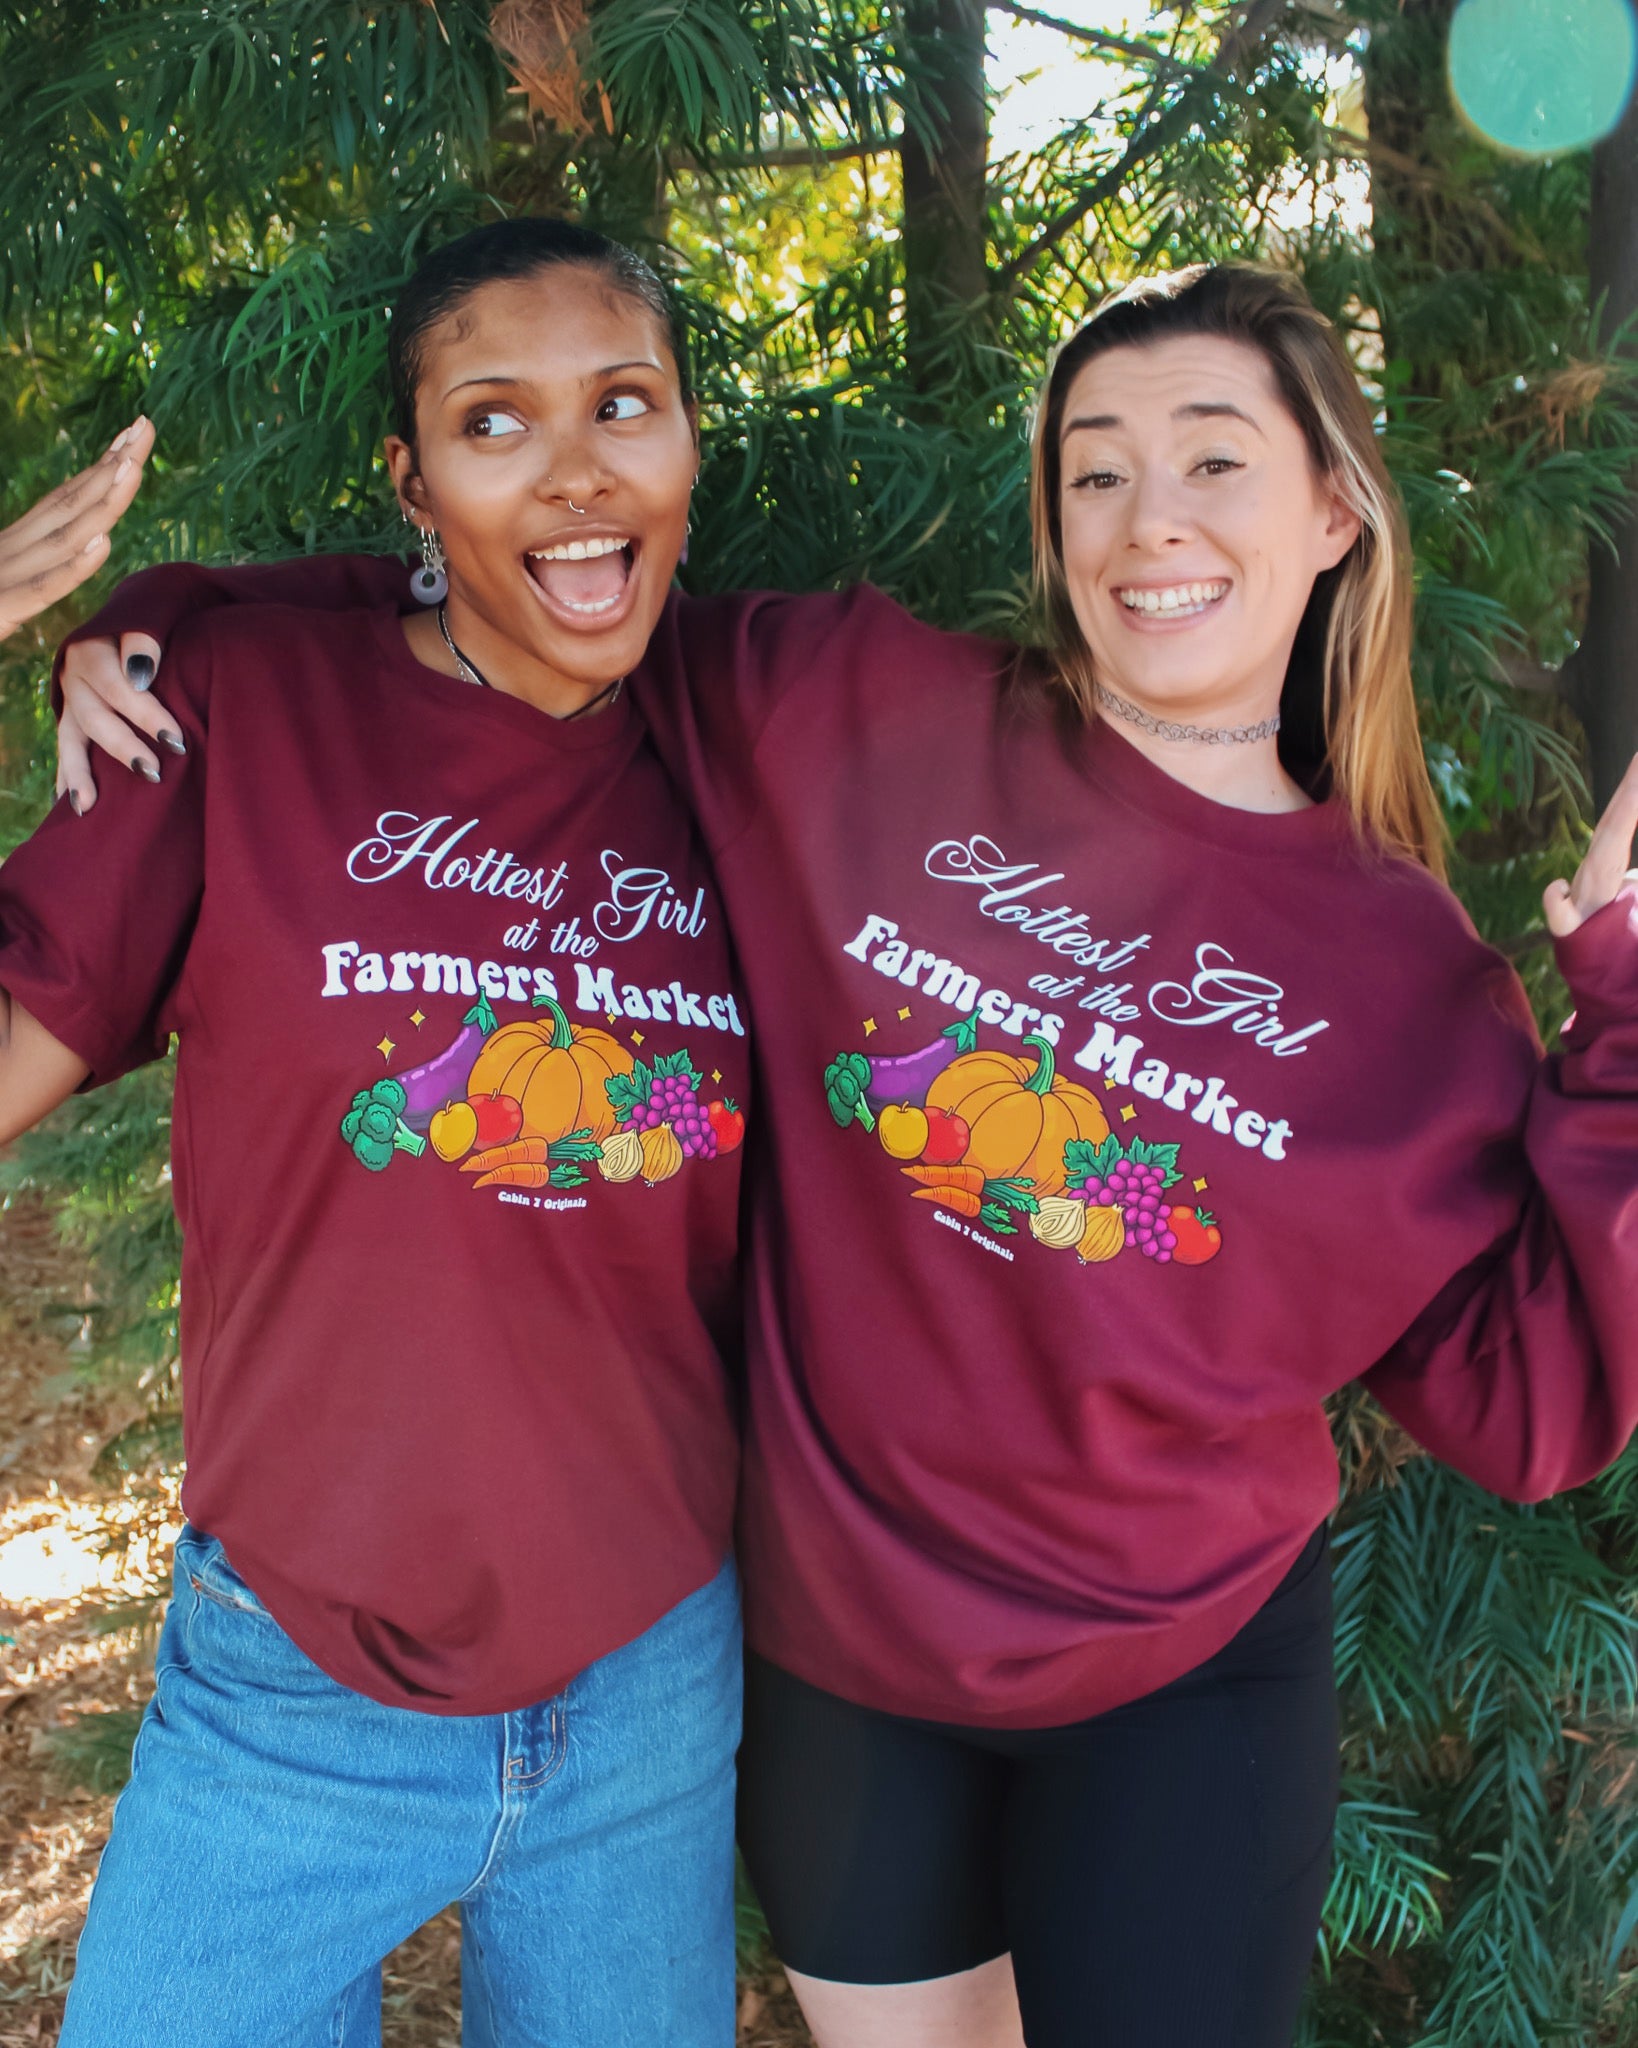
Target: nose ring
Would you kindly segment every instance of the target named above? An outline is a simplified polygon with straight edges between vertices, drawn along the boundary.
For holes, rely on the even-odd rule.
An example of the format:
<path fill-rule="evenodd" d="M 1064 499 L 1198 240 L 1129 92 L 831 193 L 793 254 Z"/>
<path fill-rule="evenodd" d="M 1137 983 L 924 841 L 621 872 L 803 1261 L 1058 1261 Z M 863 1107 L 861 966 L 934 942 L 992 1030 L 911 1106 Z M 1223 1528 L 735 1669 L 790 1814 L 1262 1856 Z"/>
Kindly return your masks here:
<path fill-rule="evenodd" d="M 581 508 L 575 505 L 572 500 L 566 500 L 570 510 L 581 516 L 585 516 L 585 508 Z"/>

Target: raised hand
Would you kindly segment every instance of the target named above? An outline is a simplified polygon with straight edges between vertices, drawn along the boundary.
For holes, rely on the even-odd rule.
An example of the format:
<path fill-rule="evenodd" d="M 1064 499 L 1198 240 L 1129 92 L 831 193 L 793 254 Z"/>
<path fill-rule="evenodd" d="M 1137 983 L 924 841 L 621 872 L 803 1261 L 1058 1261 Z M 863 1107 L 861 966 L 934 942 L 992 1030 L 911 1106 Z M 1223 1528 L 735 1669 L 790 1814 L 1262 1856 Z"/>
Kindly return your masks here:
<path fill-rule="evenodd" d="M 133 501 L 153 442 L 153 427 L 146 418 L 140 418 L 117 437 L 101 459 L 48 494 L 0 534 L 0 639 L 74 590 L 107 560 L 109 531 Z"/>
<path fill-rule="evenodd" d="M 1568 937 L 1626 887 L 1638 887 L 1638 871 L 1632 867 L 1634 840 L 1638 833 L 1638 756 L 1634 757 L 1597 825 L 1582 862 L 1572 881 L 1554 880 L 1544 892 L 1543 902 L 1548 928 L 1555 938 Z"/>

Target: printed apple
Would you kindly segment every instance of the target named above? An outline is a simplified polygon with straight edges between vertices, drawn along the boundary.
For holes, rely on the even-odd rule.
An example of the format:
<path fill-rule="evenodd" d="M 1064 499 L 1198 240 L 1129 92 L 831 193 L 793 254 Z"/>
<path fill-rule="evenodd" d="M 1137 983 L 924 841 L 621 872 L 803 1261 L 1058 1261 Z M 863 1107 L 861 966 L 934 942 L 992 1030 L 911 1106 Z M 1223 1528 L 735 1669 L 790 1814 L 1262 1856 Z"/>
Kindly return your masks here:
<path fill-rule="evenodd" d="M 948 1165 L 960 1161 L 968 1149 L 971 1134 L 967 1122 L 955 1112 L 930 1107 L 925 1113 L 927 1136 L 919 1157 L 927 1165 Z"/>
<path fill-rule="evenodd" d="M 477 1114 L 471 1103 L 463 1100 L 448 1102 L 432 1115 L 428 1128 L 428 1136 L 437 1157 L 452 1162 L 463 1158 L 477 1142 L 479 1126 Z"/>
<path fill-rule="evenodd" d="M 878 1134 L 881 1145 L 891 1158 L 902 1161 L 912 1161 L 918 1158 L 928 1141 L 930 1131 L 929 1112 L 906 1103 L 883 1106 L 878 1117 Z"/>
<path fill-rule="evenodd" d="M 1191 1208 L 1179 1205 L 1171 1208 L 1165 1226 L 1177 1239 L 1172 1260 L 1181 1265 L 1191 1266 L 1204 1264 L 1214 1257 L 1221 1248 L 1221 1233 L 1211 1213 L 1202 1208 Z"/>
<path fill-rule="evenodd" d="M 468 1099 L 476 1120 L 476 1143 L 483 1148 L 510 1143 L 521 1134 L 523 1119 L 522 1107 L 513 1097 L 498 1093 Z"/>
<path fill-rule="evenodd" d="M 734 1151 L 742 1143 L 746 1128 L 744 1114 L 731 1098 L 708 1103 L 706 1110 L 707 1121 L 716 1138 L 719 1155 Z"/>

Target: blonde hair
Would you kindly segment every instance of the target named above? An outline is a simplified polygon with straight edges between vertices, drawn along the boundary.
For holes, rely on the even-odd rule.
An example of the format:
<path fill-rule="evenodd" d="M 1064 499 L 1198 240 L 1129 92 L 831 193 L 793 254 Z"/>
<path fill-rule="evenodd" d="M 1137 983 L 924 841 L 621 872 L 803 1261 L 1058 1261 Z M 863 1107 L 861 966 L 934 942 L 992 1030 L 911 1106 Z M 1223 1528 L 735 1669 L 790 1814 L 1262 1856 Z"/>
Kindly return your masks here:
<path fill-rule="evenodd" d="M 1178 335 L 1214 335 L 1254 347 L 1269 363 L 1282 399 L 1305 436 L 1314 469 L 1361 520 L 1359 535 L 1340 565 L 1317 578 L 1295 642 L 1281 697 L 1282 753 L 1300 779 L 1325 787 L 1345 804 L 1364 838 L 1444 873 L 1444 830 L 1421 744 L 1411 674 L 1413 600 L 1409 541 L 1402 504 L 1384 465 L 1365 401 L 1339 335 L 1292 276 L 1257 265 L 1198 265 L 1132 283 L 1111 298 L 1059 349 L 1037 408 L 1032 446 L 1031 507 L 1036 594 L 1060 678 L 1089 717 L 1095 705 L 1093 660 L 1073 611 L 1063 563 L 1060 512 L 1062 414 L 1069 390 L 1084 364 L 1111 347 L 1149 344 Z"/>

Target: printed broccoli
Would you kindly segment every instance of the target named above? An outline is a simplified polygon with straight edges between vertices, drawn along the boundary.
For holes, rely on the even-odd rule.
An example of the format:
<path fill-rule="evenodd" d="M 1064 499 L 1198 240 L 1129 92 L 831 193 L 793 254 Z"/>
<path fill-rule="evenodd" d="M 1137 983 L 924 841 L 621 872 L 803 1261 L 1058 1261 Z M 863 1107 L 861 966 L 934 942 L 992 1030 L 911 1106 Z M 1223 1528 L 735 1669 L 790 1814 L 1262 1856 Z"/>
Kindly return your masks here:
<path fill-rule="evenodd" d="M 404 1087 L 394 1079 L 384 1077 L 368 1089 L 357 1092 L 339 1132 L 361 1164 L 376 1173 L 388 1167 L 396 1149 L 418 1158 L 426 1149 L 427 1140 L 410 1129 L 401 1116 L 408 1100 Z"/>
<path fill-rule="evenodd" d="M 825 1071 L 824 1081 L 828 1105 L 835 1121 L 844 1128 L 857 1120 L 867 1132 L 875 1129 L 875 1118 L 864 1098 L 871 1081 L 870 1061 L 858 1051 L 837 1054 Z"/>

